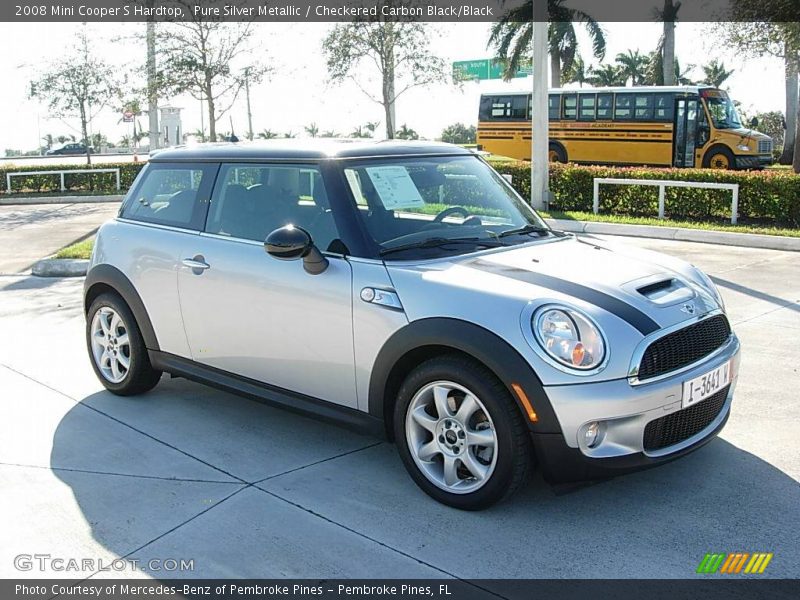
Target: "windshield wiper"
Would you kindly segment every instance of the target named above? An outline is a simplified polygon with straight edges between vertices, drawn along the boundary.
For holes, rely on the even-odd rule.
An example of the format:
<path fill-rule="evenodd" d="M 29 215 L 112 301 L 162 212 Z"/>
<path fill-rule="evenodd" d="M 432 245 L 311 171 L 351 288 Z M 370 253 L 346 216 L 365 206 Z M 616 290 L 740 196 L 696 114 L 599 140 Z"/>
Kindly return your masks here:
<path fill-rule="evenodd" d="M 518 228 L 501 231 L 497 236 L 499 238 L 516 235 L 535 233 L 551 233 L 555 235 L 561 235 L 561 233 L 546 227 L 529 224 Z"/>
<path fill-rule="evenodd" d="M 497 241 L 482 239 L 476 237 L 466 238 L 454 238 L 434 237 L 418 242 L 410 243 L 383 249 L 378 253 L 382 256 L 395 252 L 413 249 L 438 248 L 450 244 L 462 244 L 466 243 L 471 245 L 487 247 L 494 247 L 505 246 L 505 244 Z"/>

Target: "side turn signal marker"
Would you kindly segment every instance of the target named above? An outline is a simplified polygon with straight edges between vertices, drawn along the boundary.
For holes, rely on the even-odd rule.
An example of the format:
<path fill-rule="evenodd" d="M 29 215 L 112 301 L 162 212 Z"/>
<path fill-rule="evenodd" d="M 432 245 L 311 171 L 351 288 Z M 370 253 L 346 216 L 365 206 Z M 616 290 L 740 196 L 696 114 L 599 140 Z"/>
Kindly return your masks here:
<path fill-rule="evenodd" d="M 525 409 L 528 417 L 530 421 L 534 423 L 538 422 L 538 416 L 531 404 L 527 396 L 524 391 L 520 385 L 516 383 L 512 383 L 511 386 L 514 391 Z"/>

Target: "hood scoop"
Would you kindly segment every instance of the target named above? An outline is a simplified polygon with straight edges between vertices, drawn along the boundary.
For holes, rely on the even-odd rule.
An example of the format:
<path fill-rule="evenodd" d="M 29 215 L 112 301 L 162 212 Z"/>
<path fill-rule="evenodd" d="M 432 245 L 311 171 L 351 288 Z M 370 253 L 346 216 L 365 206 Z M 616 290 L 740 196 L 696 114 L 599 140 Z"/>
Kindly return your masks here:
<path fill-rule="evenodd" d="M 669 305 L 694 298 L 695 293 L 680 280 L 675 278 L 668 278 L 649 282 L 635 288 L 637 292 L 655 304 L 663 306 Z"/>

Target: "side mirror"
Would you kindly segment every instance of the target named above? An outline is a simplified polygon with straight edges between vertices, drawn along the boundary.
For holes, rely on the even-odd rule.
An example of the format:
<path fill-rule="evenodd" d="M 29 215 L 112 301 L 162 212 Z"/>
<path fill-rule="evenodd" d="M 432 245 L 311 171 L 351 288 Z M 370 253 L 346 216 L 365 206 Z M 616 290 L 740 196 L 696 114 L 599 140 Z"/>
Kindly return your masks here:
<path fill-rule="evenodd" d="M 759 121 L 757 117 L 753 117 L 750 121 L 749 125 L 751 129 L 758 127 Z"/>
<path fill-rule="evenodd" d="M 305 271 L 313 275 L 320 274 L 327 269 L 329 262 L 314 244 L 310 234 L 303 229 L 290 224 L 273 231 L 267 236 L 264 244 L 265 250 L 269 255 L 281 260 L 294 260 L 302 258 Z"/>

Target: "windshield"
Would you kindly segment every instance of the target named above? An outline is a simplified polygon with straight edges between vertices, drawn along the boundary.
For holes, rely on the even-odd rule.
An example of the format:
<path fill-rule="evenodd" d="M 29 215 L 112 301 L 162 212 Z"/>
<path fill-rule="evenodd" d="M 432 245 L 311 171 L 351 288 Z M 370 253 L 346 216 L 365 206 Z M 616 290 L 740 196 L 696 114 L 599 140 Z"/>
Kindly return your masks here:
<path fill-rule="evenodd" d="M 425 257 L 470 252 L 483 248 L 524 243 L 540 237 L 555 235 L 538 216 L 493 169 L 477 157 L 471 156 L 454 157 L 396 158 L 349 163 L 343 171 L 358 206 L 358 212 L 369 234 L 380 247 L 382 255 L 388 260 L 413 258 L 415 253 Z"/>
<path fill-rule="evenodd" d="M 706 103 L 712 122 L 717 129 L 731 129 L 743 127 L 734 103 L 728 97 L 706 97 Z"/>

